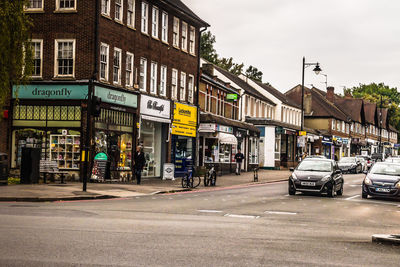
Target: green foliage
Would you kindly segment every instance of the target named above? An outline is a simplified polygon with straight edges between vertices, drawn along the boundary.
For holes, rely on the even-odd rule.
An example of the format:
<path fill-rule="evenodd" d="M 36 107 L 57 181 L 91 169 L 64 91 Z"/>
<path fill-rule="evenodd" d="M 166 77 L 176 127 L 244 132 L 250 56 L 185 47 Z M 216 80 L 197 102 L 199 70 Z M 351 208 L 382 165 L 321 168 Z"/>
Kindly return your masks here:
<path fill-rule="evenodd" d="M 240 75 L 242 72 L 244 65 L 242 62 L 241 64 L 235 63 L 233 62 L 233 58 L 231 57 L 229 58 L 225 58 L 217 59 L 216 65 L 236 75 Z"/>
<path fill-rule="evenodd" d="M 200 56 L 206 60 L 214 64 L 218 63 L 217 62 L 218 56 L 214 47 L 214 45 L 216 41 L 216 39 L 214 35 L 212 35 L 210 31 L 209 31 L 202 33 L 200 43 Z"/>
<path fill-rule="evenodd" d="M 257 69 L 257 68 L 250 65 L 246 71 L 245 75 L 249 78 L 250 78 L 257 81 L 262 82 L 262 79 L 263 73 Z"/>
<path fill-rule="evenodd" d="M 28 5 L 30 1 L 24 0 L 16 0 L 12 1 L 0 1 L 0 109 L 4 106 L 7 100 L 10 96 L 11 85 L 17 85 L 26 83 L 32 72 L 33 61 L 32 60 L 32 49 L 24 49 L 24 47 L 28 47 L 28 41 L 30 38 L 30 28 L 32 25 L 31 19 L 25 14 L 23 9 L 24 5 Z"/>

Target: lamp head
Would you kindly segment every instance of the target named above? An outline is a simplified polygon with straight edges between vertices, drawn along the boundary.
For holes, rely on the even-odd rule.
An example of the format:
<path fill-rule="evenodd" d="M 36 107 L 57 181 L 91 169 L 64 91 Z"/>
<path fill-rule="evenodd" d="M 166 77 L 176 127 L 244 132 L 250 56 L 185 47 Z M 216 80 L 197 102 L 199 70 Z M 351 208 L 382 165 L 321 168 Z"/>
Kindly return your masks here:
<path fill-rule="evenodd" d="M 318 62 L 313 70 L 317 76 L 321 71 L 322 71 L 319 65 L 319 64 Z"/>

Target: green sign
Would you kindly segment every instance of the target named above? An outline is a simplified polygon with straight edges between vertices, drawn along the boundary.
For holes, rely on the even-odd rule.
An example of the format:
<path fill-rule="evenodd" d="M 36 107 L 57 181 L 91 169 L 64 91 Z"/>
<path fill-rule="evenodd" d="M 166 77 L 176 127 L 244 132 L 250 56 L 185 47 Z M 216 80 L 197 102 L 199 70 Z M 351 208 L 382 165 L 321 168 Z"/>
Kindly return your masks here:
<path fill-rule="evenodd" d="M 227 94 L 226 97 L 227 100 L 236 101 L 238 99 L 238 95 L 236 94 Z"/>
<path fill-rule="evenodd" d="M 138 98 L 136 94 L 127 93 L 127 92 L 120 91 L 109 89 L 103 87 L 95 86 L 95 91 L 94 95 L 101 98 L 101 101 L 104 102 L 108 103 L 121 105 L 130 107 L 137 108 Z"/>
<path fill-rule="evenodd" d="M 278 126 L 275 128 L 275 133 L 278 134 L 284 134 L 285 132 L 283 128 L 284 127 Z"/>
<path fill-rule="evenodd" d="M 88 91 L 88 85 L 70 85 L 62 84 L 64 85 L 57 84 L 51 85 L 53 84 L 38 85 L 31 84 L 27 85 L 23 85 L 13 86 L 13 93 L 12 97 L 22 99 L 87 99 Z"/>
<path fill-rule="evenodd" d="M 102 152 L 97 154 L 96 155 L 94 159 L 97 160 L 105 160 L 105 162 L 108 158 L 106 154 Z"/>

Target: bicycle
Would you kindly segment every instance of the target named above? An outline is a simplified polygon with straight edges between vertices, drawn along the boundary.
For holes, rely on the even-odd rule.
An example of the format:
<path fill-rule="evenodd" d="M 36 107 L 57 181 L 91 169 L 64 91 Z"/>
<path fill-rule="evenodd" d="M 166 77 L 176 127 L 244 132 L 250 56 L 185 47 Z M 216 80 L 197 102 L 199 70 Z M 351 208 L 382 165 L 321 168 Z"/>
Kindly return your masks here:
<path fill-rule="evenodd" d="M 194 169 L 192 168 L 188 170 L 187 170 L 183 177 L 182 176 L 181 185 L 182 183 L 182 188 L 195 188 L 199 186 L 201 182 L 201 180 L 200 176 L 192 173 L 194 173 Z M 197 180 L 196 182 L 194 181 Z"/>
<path fill-rule="evenodd" d="M 206 187 L 210 185 L 211 186 L 215 186 L 216 184 L 217 174 L 214 165 L 210 165 L 210 169 L 205 173 L 204 178 L 204 186 L 206 186 Z"/>

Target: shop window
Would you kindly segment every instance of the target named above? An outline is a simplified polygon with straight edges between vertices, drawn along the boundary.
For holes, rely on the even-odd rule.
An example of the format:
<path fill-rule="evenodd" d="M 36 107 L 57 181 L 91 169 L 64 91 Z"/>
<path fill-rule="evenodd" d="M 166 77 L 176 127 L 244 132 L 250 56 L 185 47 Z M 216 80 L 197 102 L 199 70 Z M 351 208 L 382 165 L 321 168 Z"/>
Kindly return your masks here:
<path fill-rule="evenodd" d="M 168 42 L 168 14 L 166 12 L 162 12 L 162 18 L 161 27 L 162 25 L 161 34 L 161 40 L 166 43 Z"/>
<path fill-rule="evenodd" d="M 127 25 L 132 28 L 136 27 L 135 26 L 135 0 L 128 0 L 127 15 Z"/>
<path fill-rule="evenodd" d="M 218 139 L 214 138 L 206 138 L 205 141 L 205 159 L 204 159 L 206 163 L 213 162 L 219 162 L 219 154 L 218 143 Z"/>
<path fill-rule="evenodd" d="M 159 9 L 157 7 L 153 6 L 152 11 L 152 37 L 157 38 L 158 38 L 159 26 Z"/>
<path fill-rule="evenodd" d="M 231 158 L 231 153 L 232 145 L 226 144 L 220 144 L 219 149 L 219 162 L 230 162 Z"/>
<path fill-rule="evenodd" d="M 144 2 L 142 2 L 141 25 L 141 32 L 147 34 L 148 32 L 148 3 Z"/>
<path fill-rule="evenodd" d="M 281 136 L 280 134 L 276 134 L 275 137 L 275 160 L 280 160 L 281 143 Z"/>
<path fill-rule="evenodd" d="M 143 120 L 141 125 L 140 132 L 141 130 L 139 143 L 142 145 L 146 160 L 146 164 L 143 171 L 143 176 L 153 177 L 157 177 L 161 175 L 161 149 L 163 141 L 161 135 L 162 132 L 161 123 Z"/>

